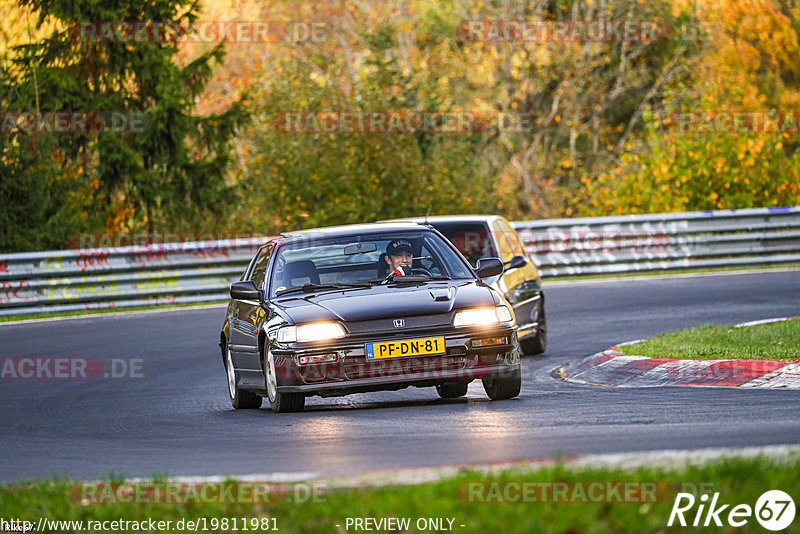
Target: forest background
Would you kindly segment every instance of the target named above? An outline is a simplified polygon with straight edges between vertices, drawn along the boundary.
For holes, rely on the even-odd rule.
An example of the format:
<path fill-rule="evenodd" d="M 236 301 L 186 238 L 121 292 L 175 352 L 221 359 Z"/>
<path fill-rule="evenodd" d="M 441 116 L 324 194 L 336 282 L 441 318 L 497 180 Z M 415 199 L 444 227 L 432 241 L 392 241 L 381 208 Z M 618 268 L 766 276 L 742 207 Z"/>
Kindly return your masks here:
<path fill-rule="evenodd" d="M 24 0 L 0 1 L 0 252 L 63 249 L 80 233 L 184 235 L 207 233 L 269 235 L 293 229 L 430 214 L 499 213 L 513 220 L 771 206 L 800 205 L 800 0 L 531 0 L 467 1 L 369 0 L 310 2 L 299 0 L 224 0 L 201 4 L 184 0 Z M 388 119 L 423 113 L 440 120 L 439 128 L 327 131 L 317 119 L 378 112 Z M 105 127 L 52 132 L 52 117 L 36 128 L 22 120 L 26 113 L 39 117 L 58 111 L 106 118 Z M 122 22 L 164 23 L 176 31 L 139 39 L 125 32 Z M 655 38 L 611 32 L 608 25 L 625 26 L 657 28 Z M 442 120 L 467 113 L 476 127 L 447 131 Z M 527 39 L 518 30 L 524 22 L 545 27 L 545 33 Z M 109 114 L 143 121 L 109 128 Z M 255 24 L 267 29 L 256 38 L 244 29 Z M 289 117 L 303 116 L 298 128 L 287 128 Z M 209 30 L 233 27 L 224 39 Z"/>

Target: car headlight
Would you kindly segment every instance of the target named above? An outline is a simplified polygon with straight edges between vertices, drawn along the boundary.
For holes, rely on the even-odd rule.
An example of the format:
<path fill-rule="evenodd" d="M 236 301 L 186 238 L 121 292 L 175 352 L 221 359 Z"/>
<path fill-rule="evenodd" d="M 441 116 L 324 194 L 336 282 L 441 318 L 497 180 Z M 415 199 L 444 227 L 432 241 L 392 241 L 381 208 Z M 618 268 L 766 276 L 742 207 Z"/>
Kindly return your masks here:
<path fill-rule="evenodd" d="M 289 326 L 283 327 L 278 330 L 276 338 L 278 342 L 307 342 L 324 340 L 329 339 L 341 338 L 345 336 L 346 332 L 342 325 L 338 323 L 328 322 L 321 322 L 319 323 L 312 323 L 295 326 Z"/>
<path fill-rule="evenodd" d="M 512 321 L 513 316 L 508 307 L 502 305 L 492 308 L 479 308 L 464 310 L 457 312 L 453 322 L 454 326 L 485 326 L 494 325 L 499 323 Z"/>

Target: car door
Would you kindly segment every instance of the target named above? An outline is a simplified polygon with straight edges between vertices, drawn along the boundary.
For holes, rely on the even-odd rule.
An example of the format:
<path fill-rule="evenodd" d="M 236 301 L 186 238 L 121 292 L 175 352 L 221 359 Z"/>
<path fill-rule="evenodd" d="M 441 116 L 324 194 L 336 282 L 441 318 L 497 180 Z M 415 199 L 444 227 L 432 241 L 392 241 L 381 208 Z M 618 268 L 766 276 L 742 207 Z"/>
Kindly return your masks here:
<path fill-rule="evenodd" d="M 258 351 L 258 332 L 266 312 L 260 302 L 247 300 L 238 300 L 234 308 L 234 313 L 230 320 L 230 346 L 236 370 L 249 371 L 260 371 L 260 357 Z M 255 260 L 252 265 L 251 272 L 247 274 L 245 279 L 251 279 L 259 289 L 266 290 L 267 270 L 274 244 L 270 243 L 260 249 Z"/>

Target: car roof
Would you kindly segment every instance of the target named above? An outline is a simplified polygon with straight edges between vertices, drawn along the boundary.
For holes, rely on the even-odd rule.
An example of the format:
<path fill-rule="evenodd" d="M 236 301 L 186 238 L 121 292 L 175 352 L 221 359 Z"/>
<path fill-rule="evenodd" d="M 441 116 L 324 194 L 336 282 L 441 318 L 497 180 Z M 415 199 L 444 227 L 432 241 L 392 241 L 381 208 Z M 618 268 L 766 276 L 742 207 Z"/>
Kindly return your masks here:
<path fill-rule="evenodd" d="M 484 222 L 488 223 L 493 221 L 502 219 L 504 218 L 498 215 L 474 214 L 468 214 L 464 215 L 442 215 L 423 217 L 413 217 L 401 219 L 394 219 L 385 222 L 404 221 L 409 221 L 423 224 L 427 222 L 431 224 L 440 223 L 457 223 L 480 222 Z"/>
<path fill-rule="evenodd" d="M 425 228 L 416 222 L 404 221 L 388 221 L 383 222 L 335 226 L 307 229 L 281 233 L 286 240 L 297 238 L 338 237 L 344 237 L 354 235 L 367 235 L 387 232 L 420 230 Z"/>

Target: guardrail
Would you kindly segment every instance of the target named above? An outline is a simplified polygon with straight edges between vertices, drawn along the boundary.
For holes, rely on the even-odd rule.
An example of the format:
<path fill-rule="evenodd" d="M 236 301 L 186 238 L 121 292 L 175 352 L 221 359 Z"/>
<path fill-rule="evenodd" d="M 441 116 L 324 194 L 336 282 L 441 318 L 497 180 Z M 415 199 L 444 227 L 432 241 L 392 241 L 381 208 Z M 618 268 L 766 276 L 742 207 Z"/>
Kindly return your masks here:
<path fill-rule="evenodd" d="M 800 207 L 788 207 L 547 220 L 514 222 L 526 249 L 540 268 L 543 277 L 577 274 L 590 274 L 800 262 Z M 227 300 L 229 284 L 240 276 L 258 248 L 267 238 L 252 238 L 44 252 L 0 254 L 0 315 L 21 314 L 191 302 Z"/>
<path fill-rule="evenodd" d="M 542 277 L 589 274 L 624 273 L 636 271 L 707 268 L 800 262 L 800 207 L 782 207 L 676 213 L 671 213 L 513 222 L 527 251 L 539 267 Z"/>
<path fill-rule="evenodd" d="M 0 315 L 36 313 L 194 302 L 215 301 L 228 298 L 228 288 L 231 281 L 238 279 L 265 238 L 248 238 L 224 240 L 156 244 L 122 247 L 10 254 L 0 255 Z"/>

